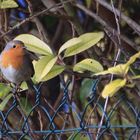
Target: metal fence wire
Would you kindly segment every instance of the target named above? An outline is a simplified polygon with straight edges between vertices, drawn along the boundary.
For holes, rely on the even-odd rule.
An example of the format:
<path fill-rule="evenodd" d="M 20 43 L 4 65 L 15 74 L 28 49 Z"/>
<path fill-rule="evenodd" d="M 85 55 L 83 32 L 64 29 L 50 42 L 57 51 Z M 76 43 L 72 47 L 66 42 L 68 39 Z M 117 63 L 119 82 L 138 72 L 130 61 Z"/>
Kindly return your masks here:
<path fill-rule="evenodd" d="M 72 140 L 91 140 L 95 139 L 98 140 L 103 139 L 114 140 L 112 139 L 119 140 L 124 140 L 128 139 L 131 140 L 135 139 L 139 139 L 140 121 L 140 115 L 139 108 L 136 108 L 134 104 L 126 98 L 125 94 L 121 94 L 114 103 L 110 103 L 111 105 L 107 107 L 107 111 L 104 111 L 104 106 L 105 100 L 98 98 L 96 91 L 99 82 L 98 80 L 94 80 L 91 91 L 90 96 L 86 99 L 86 105 L 80 108 L 78 104 L 74 99 L 70 101 L 70 95 L 69 97 L 70 92 L 68 88 L 71 82 L 70 81 L 65 85 L 63 85 L 63 90 L 61 99 L 58 104 L 55 108 L 51 107 L 48 102 L 47 105 L 42 102 L 42 94 L 40 90 L 41 86 L 35 88 L 35 92 L 32 98 L 33 102 L 30 106 L 27 99 L 23 100 L 28 104 L 27 107 L 31 106 L 30 109 L 25 109 L 25 105 L 20 105 L 22 101 L 17 95 L 17 93 L 13 94 L 13 97 L 10 102 L 7 106 L 8 106 L 6 110 L 0 113 L 0 138 L 3 140 L 67 140 L 65 139 Z M 101 123 L 102 116 L 104 116 L 103 122 Z"/>

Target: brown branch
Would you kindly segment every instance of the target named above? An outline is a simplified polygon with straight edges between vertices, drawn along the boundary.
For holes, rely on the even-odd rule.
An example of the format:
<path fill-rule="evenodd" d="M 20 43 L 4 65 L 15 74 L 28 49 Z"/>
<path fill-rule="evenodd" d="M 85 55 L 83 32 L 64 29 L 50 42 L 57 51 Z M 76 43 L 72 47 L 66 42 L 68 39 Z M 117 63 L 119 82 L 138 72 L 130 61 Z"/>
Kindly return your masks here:
<path fill-rule="evenodd" d="M 43 26 L 38 17 L 35 17 L 32 21 L 34 22 L 38 30 L 41 40 L 42 40 L 49 44 L 50 42 L 49 37 Z M 30 13 L 30 16 L 33 16 L 34 14 L 32 3 L 31 4 L 30 0 L 26 0 L 28 4 L 28 9 Z"/>
<path fill-rule="evenodd" d="M 84 31 L 81 25 L 78 20 L 77 15 L 77 14 L 74 8 L 71 4 L 72 3 L 65 3 L 64 6 L 64 8 L 66 12 L 69 16 L 73 18 L 73 22 L 72 20 L 76 33 L 77 31 L 78 35 L 80 35 L 84 33 Z M 64 2 L 64 0 L 62 0 L 60 1 Z"/>
<path fill-rule="evenodd" d="M 56 8 L 57 10 L 63 8 L 63 4 L 66 3 L 72 2 L 72 0 L 67 0 L 62 3 L 63 2 L 61 2 L 57 4 L 56 4 L 49 8 L 41 11 L 35 14 L 34 15 L 27 18 L 14 26 L 6 32 L 0 36 L 0 40 L 2 38 L 13 31 L 14 30 L 18 28 L 27 22 L 31 21 L 33 18 L 34 20 L 34 18 L 46 13 L 47 11 L 48 13 L 51 9 Z"/>
<path fill-rule="evenodd" d="M 115 12 L 117 16 L 126 22 L 140 37 L 140 25 L 139 25 L 134 21 L 130 18 L 126 16 L 122 13 L 121 14 L 121 10 L 120 12 L 119 10 L 115 8 Z M 102 0 L 94 0 L 97 2 L 102 5 L 102 6 L 106 8 L 110 11 L 113 12 L 112 6 L 107 3 L 106 1 Z"/>
<path fill-rule="evenodd" d="M 58 24 L 54 35 L 51 42 L 51 46 L 55 46 L 56 43 L 59 39 L 62 34 L 64 25 L 64 23 L 61 19 Z"/>
<path fill-rule="evenodd" d="M 7 31 L 8 22 L 6 21 L 8 21 L 7 18 L 6 10 L 4 9 L 0 9 L 0 33 L 2 36 L 5 32 L 6 31 Z M 9 36 L 5 36 L 4 38 L 5 42 L 10 40 L 10 37 Z"/>
<path fill-rule="evenodd" d="M 93 18 L 98 22 L 104 27 L 106 32 L 107 32 L 108 36 L 111 37 L 114 43 L 119 44 L 117 36 L 118 36 L 118 32 L 113 28 L 108 25 L 102 18 L 95 13 L 94 13 L 88 9 L 84 6 L 80 4 L 76 4 L 74 5 L 83 11 L 88 15 Z M 137 45 L 125 36 L 124 35 L 120 35 L 121 40 L 125 42 L 131 46 L 130 50 L 131 49 L 135 54 L 138 50 L 137 49 Z M 119 45 L 118 45 L 122 51 L 126 56 L 127 56 L 126 52 L 123 50 L 121 49 L 126 49 L 121 47 L 124 47 Z M 133 51 L 132 49 L 133 47 Z"/>

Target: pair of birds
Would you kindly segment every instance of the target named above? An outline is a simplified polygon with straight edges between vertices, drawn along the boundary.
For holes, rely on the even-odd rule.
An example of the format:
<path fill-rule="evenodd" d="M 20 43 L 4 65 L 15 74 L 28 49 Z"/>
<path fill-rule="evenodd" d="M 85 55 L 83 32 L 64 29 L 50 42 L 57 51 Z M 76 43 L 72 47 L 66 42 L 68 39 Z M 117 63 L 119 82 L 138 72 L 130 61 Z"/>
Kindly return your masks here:
<path fill-rule="evenodd" d="M 38 59 L 37 56 L 27 50 L 23 42 L 16 40 L 14 40 L 9 42 L 1 53 L 0 58 L 0 68 L 3 75 L 5 79 L 17 85 L 18 86 L 22 83 L 20 82 L 26 81 L 28 85 L 28 83 L 33 75 L 34 75 L 34 70 L 32 62 L 33 60 L 37 60 Z"/>

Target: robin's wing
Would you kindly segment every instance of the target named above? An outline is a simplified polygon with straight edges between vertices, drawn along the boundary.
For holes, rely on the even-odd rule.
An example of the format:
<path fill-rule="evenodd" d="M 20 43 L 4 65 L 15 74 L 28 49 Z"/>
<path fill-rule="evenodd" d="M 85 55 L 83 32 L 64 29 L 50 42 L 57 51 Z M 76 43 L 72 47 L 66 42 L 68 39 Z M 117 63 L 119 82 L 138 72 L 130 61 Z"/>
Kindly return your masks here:
<path fill-rule="evenodd" d="M 31 53 L 30 55 L 27 51 L 27 53 L 25 53 L 24 58 L 23 66 L 24 64 L 23 68 L 27 67 L 26 68 L 26 70 L 24 70 L 25 72 L 24 71 L 25 75 L 28 74 L 32 77 L 34 74 L 34 68 L 32 62 L 34 60 L 38 60 L 38 57 L 37 56 L 35 57 L 36 56 Z M 32 54 L 32 55 L 31 56 L 31 54 Z"/>
<path fill-rule="evenodd" d="M 30 75 L 31 78 L 33 76 L 35 71 L 34 72 L 34 68 L 32 62 L 34 60 L 38 61 L 39 59 L 39 57 L 34 53 L 25 49 L 25 52 L 23 65 L 23 69 L 26 67 L 26 70 L 23 70 L 25 72 L 23 72 L 25 76 L 28 75 L 26 76 Z"/>
<path fill-rule="evenodd" d="M 28 55 L 32 61 L 34 60 L 38 61 L 39 59 L 39 57 L 34 53 L 30 51 L 26 50 L 24 51 L 26 51 L 26 55 Z"/>

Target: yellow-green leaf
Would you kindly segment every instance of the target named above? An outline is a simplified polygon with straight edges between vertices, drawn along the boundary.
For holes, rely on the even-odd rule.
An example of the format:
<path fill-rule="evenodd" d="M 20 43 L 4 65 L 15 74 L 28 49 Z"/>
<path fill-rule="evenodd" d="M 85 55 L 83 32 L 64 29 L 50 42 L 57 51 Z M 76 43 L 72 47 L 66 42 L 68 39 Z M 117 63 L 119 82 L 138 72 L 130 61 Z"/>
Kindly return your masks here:
<path fill-rule="evenodd" d="M 129 60 L 128 60 L 126 64 L 129 65 L 130 65 L 136 61 L 136 59 L 140 57 L 140 52 L 136 53 L 135 55 L 131 56 Z"/>
<path fill-rule="evenodd" d="M 38 82 L 40 82 L 49 72 L 52 68 L 55 63 L 56 63 L 57 59 L 57 57 L 51 56 L 45 56 L 40 59 L 40 60 L 36 62 L 34 68 L 35 66 L 35 80 Z"/>
<path fill-rule="evenodd" d="M 72 47 L 82 42 L 82 40 L 78 38 L 73 38 L 69 40 L 63 44 L 59 50 L 58 54 L 59 54 L 65 50 L 66 49 L 70 47 Z"/>
<path fill-rule="evenodd" d="M 18 6 L 18 4 L 13 0 L 2 0 L 4 1 L 0 1 L 0 9 L 13 8 L 19 7 Z"/>
<path fill-rule="evenodd" d="M 30 87 L 28 87 L 26 82 L 25 81 L 21 83 L 20 87 L 21 88 L 19 89 L 26 90 Z M 36 84 L 38 83 L 35 81 L 35 76 L 31 78 L 33 83 Z"/>
<path fill-rule="evenodd" d="M 22 90 L 27 90 L 28 88 L 27 83 L 26 82 L 22 82 L 22 85 L 21 83 L 20 87 Z"/>
<path fill-rule="evenodd" d="M 54 65 L 47 75 L 42 79 L 42 81 L 46 81 L 51 79 L 55 77 L 61 73 L 65 70 L 65 66 L 55 65 Z"/>
<path fill-rule="evenodd" d="M 11 90 L 11 87 L 10 86 L 3 83 L 0 83 L 0 97 L 1 99 L 7 95 Z"/>
<path fill-rule="evenodd" d="M 135 88 L 133 87 L 137 84 L 133 83 L 128 83 L 130 84 L 126 84 L 125 86 L 131 88 Z"/>
<path fill-rule="evenodd" d="M 6 96 L 0 104 L 0 111 L 3 111 L 6 105 L 12 96 L 12 94 L 10 94 Z"/>
<path fill-rule="evenodd" d="M 110 74 L 114 74 L 122 76 L 126 74 L 128 72 L 129 68 L 129 66 L 125 64 L 119 64 L 113 67 L 109 68 L 107 68 L 109 69 L 95 74 L 96 75 L 103 75 Z"/>
<path fill-rule="evenodd" d="M 129 60 L 128 59 L 127 63 L 123 64 L 119 64 L 114 67 L 108 68 L 109 69 L 95 74 L 96 75 L 103 75 L 110 74 L 114 74 L 118 75 L 123 76 L 127 73 L 130 67 L 130 65 L 136 61 L 136 59 L 140 57 L 140 52 L 136 53 L 135 55 L 131 56 Z"/>
<path fill-rule="evenodd" d="M 29 50 L 36 53 L 46 55 L 53 55 L 53 53 L 49 46 L 44 42 L 38 38 L 30 34 L 20 34 L 22 35 L 18 35 L 14 40 L 19 40 L 25 43 L 26 46 L 28 50 Z"/>
<path fill-rule="evenodd" d="M 110 97 L 112 97 L 120 88 L 124 87 L 126 83 L 126 79 L 117 79 L 113 81 L 106 85 L 102 92 L 102 97 L 105 98 L 109 96 Z"/>
<path fill-rule="evenodd" d="M 80 42 L 74 45 L 71 45 L 73 46 L 67 48 L 64 54 L 64 57 L 68 57 L 79 53 L 88 49 L 97 43 L 103 38 L 104 34 L 103 32 L 96 32 L 92 33 L 87 33 L 80 36 L 77 38 L 81 40 L 81 44 Z"/>
<path fill-rule="evenodd" d="M 97 61 L 96 60 L 87 58 L 88 59 L 85 59 L 78 63 L 74 66 L 73 70 L 78 72 L 82 72 L 86 70 L 90 71 L 94 73 L 95 73 L 103 71 L 103 68 L 101 64 Z"/>
<path fill-rule="evenodd" d="M 136 75 L 136 76 L 131 77 L 132 80 L 140 79 L 140 75 Z"/>

